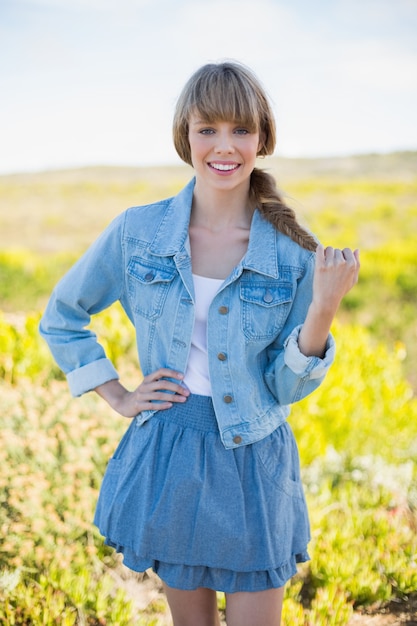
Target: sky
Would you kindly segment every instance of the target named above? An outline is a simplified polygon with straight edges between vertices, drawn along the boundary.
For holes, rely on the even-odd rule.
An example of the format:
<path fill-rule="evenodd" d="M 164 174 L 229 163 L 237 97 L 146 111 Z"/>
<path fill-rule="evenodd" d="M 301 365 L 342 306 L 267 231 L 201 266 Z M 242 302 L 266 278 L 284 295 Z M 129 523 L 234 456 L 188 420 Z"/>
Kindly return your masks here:
<path fill-rule="evenodd" d="M 95 165 L 141 166 L 181 163 L 172 145 L 171 125 L 176 99 L 189 76 L 204 63 L 226 59 L 235 59 L 249 66 L 257 75 L 270 97 L 277 122 L 277 157 L 315 157 L 417 149 L 417 0 L 0 0 L 0 174 Z"/>

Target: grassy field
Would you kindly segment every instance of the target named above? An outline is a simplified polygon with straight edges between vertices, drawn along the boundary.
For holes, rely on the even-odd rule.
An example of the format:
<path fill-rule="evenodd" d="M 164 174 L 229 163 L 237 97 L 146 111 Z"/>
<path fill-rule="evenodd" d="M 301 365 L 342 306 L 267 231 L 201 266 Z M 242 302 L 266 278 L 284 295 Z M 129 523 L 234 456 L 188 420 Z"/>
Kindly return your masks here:
<path fill-rule="evenodd" d="M 338 357 L 324 384 L 313 396 L 294 406 L 290 420 L 299 444 L 312 525 L 311 563 L 305 564 L 285 592 L 283 626 L 342 626 L 355 623 L 361 610 L 385 606 L 394 600 L 400 607 L 417 594 L 417 376 L 417 169 L 417 152 L 336 159 L 306 160 L 270 159 L 259 165 L 274 172 L 285 195 L 300 217 L 326 245 L 361 247 L 362 258 L 361 281 L 343 305 L 333 329 L 338 343 Z M 127 424 L 94 395 L 71 400 L 65 382 L 37 333 L 38 318 L 54 283 L 113 217 L 127 207 L 175 194 L 192 175 L 188 167 L 144 169 L 98 168 L 0 177 L 0 461 L 3 468 L 0 479 L 0 623 L 8 625 L 42 624 L 139 626 L 165 624 L 166 607 L 151 579 L 132 580 L 90 524 L 104 467 Z M 92 322 L 114 363 L 134 385 L 140 376 L 132 331 L 117 305 Z"/>

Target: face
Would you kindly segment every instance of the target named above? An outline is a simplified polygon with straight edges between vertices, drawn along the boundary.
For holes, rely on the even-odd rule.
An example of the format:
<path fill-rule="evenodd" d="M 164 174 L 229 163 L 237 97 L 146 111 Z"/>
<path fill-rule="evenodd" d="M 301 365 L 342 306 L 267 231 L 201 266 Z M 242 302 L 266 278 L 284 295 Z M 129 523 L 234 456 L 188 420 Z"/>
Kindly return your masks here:
<path fill-rule="evenodd" d="M 219 121 L 212 123 L 208 123 L 200 119 L 198 115 L 192 115 L 189 124 L 189 142 L 191 150 L 192 161 L 198 181 L 220 189 L 230 190 L 236 187 L 244 185 L 249 186 L 249 178 L 255 166 L 256 156 L 260 147 L 260 133 L 230 122 Z"/>

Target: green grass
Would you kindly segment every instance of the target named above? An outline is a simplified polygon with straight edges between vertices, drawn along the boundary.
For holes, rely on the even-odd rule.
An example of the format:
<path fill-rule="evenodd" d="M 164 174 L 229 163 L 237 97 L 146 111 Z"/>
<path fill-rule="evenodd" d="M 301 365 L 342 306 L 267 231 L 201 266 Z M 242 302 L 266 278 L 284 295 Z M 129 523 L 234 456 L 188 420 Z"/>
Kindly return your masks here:
<path fill-rule="evenodd" d="M 290 419 L 299 447 L 312 527 L 311 558 L 287 587 L 283 615 L 283 626 L 345 626 L 356 608 L 404 598 L 417 591 L 417 398 L 416 273 L 417 191 L 413 154 L 344 160 L 344 170 L 332 161 L 272 162 L 287 179 L 286 192 L 302 218 L 326 244 L 362 248 L 361 281 L 345 300 L 333 329 L 338 347 L 336 362 L 318 391 L 294 407 Z M 110 168 L 0 178 L 0 395 L 3 403 L 0 418 L 0 463 L 7 471 L 0 473 L 0 623 L 7 625 L 148 626 L 158 624 L 166 608 L 164 602 L 151 603 L 146 609 L 138 610 L 124 582 L 120 563 L 104 545 L 91 523 L 96 498 L 106 463 L 128 423 L 92 393 L 75 400 L 70 398 L 67 385 L 38 334 L 39 315 L 55 282 L 112 217 L 127 206 L 174 194 L 189 177 L 189 170 L 114 170 Z M 117 305 L 95 318 L 93 325 L 108 353 L 129 384 L 137 384 L 139 374 L 132 329 Z"/>
<path fill-rule="evenodd" d="M 312 525 L 311 562 L 300 567 L 300 573 L 287 588 L 284 609 L 284 624 L 345 625 L 355 607 L 401 598 L 416 590 L 417 518 L 417 477 L 414 470 L 417 457 L 417 402 L 403 376 L 400 355 L 375 342 L 366 330 L 339 324 L 334 327 L 340 354 L 325 383 L 314 395 L 294 406 L 290 420 L 299 444 Z M 0 464 L 10 469 L 0 477 L 0 525 L 2 532 L 0 564 L 0 619 L 2 623 L 85 624 L 153 624 L 153 608 L 137 613 L 123 585 L 118 587 L 110 571 L 120 567 L 91 524 L 95 502 L 105 466 L 128 422 L 114 414 L 97 396 L 90 394 L 76 400 L 70 398 L 65 381 L 53 378 L 49 356 L 41 354 L 32 319 L 18 330 L 30 355 L 31 370 L 17 367 L 14 380 L 0 383 L 3 410 L 0 419 Z M 115 310 L 112 322 L 105 320 L 109 347 L 130 334 Z M 116 362 L 127 364 L 125 379 L 132 381 L 139 376 L 133 353 L 122 360 L 116 353 Z"/>

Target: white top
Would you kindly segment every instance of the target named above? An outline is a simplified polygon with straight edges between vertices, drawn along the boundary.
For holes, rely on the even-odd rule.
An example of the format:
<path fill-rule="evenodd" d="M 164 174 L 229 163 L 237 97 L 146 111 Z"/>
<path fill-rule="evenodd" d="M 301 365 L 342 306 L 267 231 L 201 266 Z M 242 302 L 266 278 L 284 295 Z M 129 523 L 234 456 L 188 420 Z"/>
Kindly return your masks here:
<path fill-rule="evenodd" d="M 209 375 L 207 349 L 207 326 L 208 312 L 211 302 L 218 291 L 224 280 L 205 277 L 193 274 L 195 298 L 195 320 L 191 344 L 190 354 L 184 379 L 185 385 L 190 389 L 191 393 L 208 396 L 212 396 L 211 385 Z"/>

